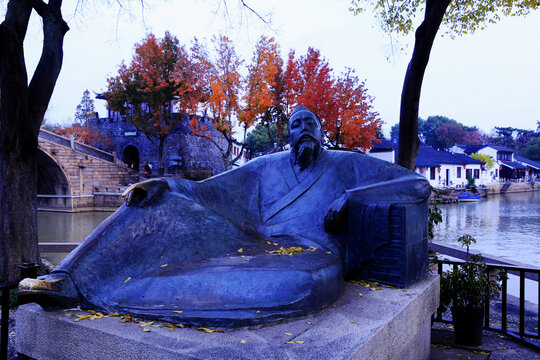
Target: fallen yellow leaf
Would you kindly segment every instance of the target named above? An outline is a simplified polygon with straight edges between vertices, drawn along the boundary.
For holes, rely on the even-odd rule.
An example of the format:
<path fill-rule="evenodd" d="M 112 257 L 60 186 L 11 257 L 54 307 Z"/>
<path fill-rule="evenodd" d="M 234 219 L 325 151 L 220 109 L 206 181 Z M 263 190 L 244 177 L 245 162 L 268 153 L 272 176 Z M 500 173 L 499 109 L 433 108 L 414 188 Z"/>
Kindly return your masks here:
<path fill-rule="evenodd" d="M 202 331 L 206 333 L 222 332 L 221 333 L 224 331 L 217 329 L 212 329 L 201 327 L 197 328 L 198 331 Z"/>
<path fill-rule="evenodd" d="M 129 277 L 123 282 L 126 283 L 133 278 Z"/>
<path fill-rule="evenodd" d="M 246 340 L 242 339 L 240 342 L 243 344 L 247 343 L 246 342 Z"/>
<path fill-rule="evenodd" d="M 72 314 L 68 313 L 69 314 L 64 314 L 64 316 L 72 316 Z"/>
<path fill-rule="evenodd" d="M 162 268 L 169 266 L 167 265 L 169 264 L 164 264 L 159 266 Z"/>
<path fill-rule="evenodd" d="M 179 314 L 184 312 L 181 310 L 175 310 L 177 311 L 173 311 L 171 312 L 176 313 Z"/>
<path fill-rule="evenodd" d="M 243 253 L 243 248 L 241 248 L 237 250 L 237 252 L 242 253 Z"/>
<path fill-rule="evenodd" d="M 151 330 L 145 327 L 144 329 L 143 327 L 143 331 L 148 332 L 152 331 Z"/>
<path fill-rule="evenodd" d="M 302 344 L 305 342 L 303 341 L 294 341 L 298 344 Z"/>
<path fill-rule="evenodd" d="M 287 332 L 286 331 L 285 335 L 291 336 L 294 334 Z"/>
<path fill-rule="evenodd" d="M 363 294 L 362 293 L 358 293 L 359 296 L 363 296 Z"/>
<path fill-rule="evenodd" d="M 292 341 L 288 341 L 285 343 L 290 344 L 294 344 L 294 342 Z"/>
<path fill-rule="evenodd" d="M 260 311 L 256 311 L 257 314 L 260 314 Z"/>
<path fill-rule="evenodd" d="M 311 324 L 313 323 L 308 321 L 307 324 L 309 325 L 313 325 Z"/>
<path fill-rule="evenodd" d="M 89 315 L 77 315 L 77 318 L 73 320 L 76 322 L 86 319 L 90 318 L 93 315 L 87 314 Z"/>

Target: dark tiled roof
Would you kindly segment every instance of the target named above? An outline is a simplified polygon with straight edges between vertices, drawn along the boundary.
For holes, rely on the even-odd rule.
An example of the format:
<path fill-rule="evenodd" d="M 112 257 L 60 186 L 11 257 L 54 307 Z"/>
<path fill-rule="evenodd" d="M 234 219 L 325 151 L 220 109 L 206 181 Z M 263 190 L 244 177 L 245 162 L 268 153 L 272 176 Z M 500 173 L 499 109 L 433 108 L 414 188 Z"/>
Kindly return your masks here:
<path fill-rule="evenodd" d="M 535 161 L 531 160 L 519 155 L 515 154 L 515 159 L 520 162 L 524 163 L 538 169 L 540 169 L 540 161 Z"/>
<path fill-rule="evenodd" d="M 372 145 L 373 145 L 372 149 L 379 150 L 389 150 L 393 149 L 396 150 L 398 149 L 398 145 L 397 143 L 393 143 L 391 140 L 385 139 L 381 139 L 379 143 L 372 141 Z"/>
<path fill-rule="evenodd" d="M 507 161 L 501 161 L 502 164 L 506 166 L 511 168 L 512 169 L 527 169 L 527 166 L 526 166 L 522 164 L 517 162 Z"/>
<path fill-rule="evenodd" d="M 507 152 L 515 152 L 515 150 L 509 148 L 504 146 L 494 145 L 487 145 L 490 147 L 498 151 Z"/>
<path fill-rule="evenodd" d="M 437 150 L 432 147 L 428 146 L 421 146 L 419 149 L 418 156 L 416 162 L 416 167 L 439 167 L 443 164 L 455 164 L 459 165 L 476 164 L 483 164 L 483 162 L 472 158 L 469 156 L 462 154 L 455 154 L 445 151 L 441 151 Z"/>
<path fill-rule="evenodd" d="M 494 145 L 473 145 L 459 144 L 455 144 L 455 146 L 462 148 L 465 153 L 468 154 L 476 153 L 481 149 L 488 147 L 490 147 L 498 151 L 507 152 L 515 152 L 514 150 L 504 146 Z"/>
<path fill-rule="evenodd" d="M 487 146 L 488 145 L 469 145 L 461 144 L 457 144 L 455 145 L 463 149 L 464 152 L 469 155 L 477 152 L 481 149 Z"/>

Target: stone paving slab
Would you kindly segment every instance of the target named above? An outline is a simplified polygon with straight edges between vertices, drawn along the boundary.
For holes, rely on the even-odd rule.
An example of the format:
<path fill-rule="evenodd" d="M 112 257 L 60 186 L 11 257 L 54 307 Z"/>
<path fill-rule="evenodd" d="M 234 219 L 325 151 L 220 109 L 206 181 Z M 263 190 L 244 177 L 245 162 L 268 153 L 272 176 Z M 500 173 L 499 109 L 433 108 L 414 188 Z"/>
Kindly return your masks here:
<path fill-rule="evenodd" d="M 177 329 L 172 332 L 167 328 L 147 326 L 148 332 L 143 331 L 140 324 L 120 322 L 119 317 L 109 317 L 96 320 L 74 321 L 75 315 L 87 314 L 82 310 L 44 311 L 35 303 L 18 307 L 16 324 L 16 350 L 33 358 L 44 359 L 138 359 L 142 358 L 161 359 L 363 359 L 429 359 L 431 326 L 430 317 L 438 305 L 439 284 L 437 276 L 432 276 L 408 289 L 383 288 L 373 291 L 360 285 L 346 284 L 344 295 L 331 307 L 318 314 L 260 328 L 220 329 L 224 332 L 205 333 L 194 328 Z"/>

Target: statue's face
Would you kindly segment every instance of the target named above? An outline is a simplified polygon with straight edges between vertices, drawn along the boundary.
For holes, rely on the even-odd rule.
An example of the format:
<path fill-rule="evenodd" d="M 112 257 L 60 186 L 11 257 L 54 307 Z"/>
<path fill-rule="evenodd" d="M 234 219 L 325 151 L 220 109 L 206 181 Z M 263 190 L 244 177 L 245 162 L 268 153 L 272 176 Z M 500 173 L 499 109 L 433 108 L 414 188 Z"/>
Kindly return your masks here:
<path fill-rule="evenodd" d="M 292 147 L 295 148 L 305 142 L 311 141 L 317 143 L 320 145 L 322 141 L 322 133 L 319 121 L 315 118 L 314 114 L 309 111 L 301 111 L 290 118 L 289 123 L 290 142 Z"/>

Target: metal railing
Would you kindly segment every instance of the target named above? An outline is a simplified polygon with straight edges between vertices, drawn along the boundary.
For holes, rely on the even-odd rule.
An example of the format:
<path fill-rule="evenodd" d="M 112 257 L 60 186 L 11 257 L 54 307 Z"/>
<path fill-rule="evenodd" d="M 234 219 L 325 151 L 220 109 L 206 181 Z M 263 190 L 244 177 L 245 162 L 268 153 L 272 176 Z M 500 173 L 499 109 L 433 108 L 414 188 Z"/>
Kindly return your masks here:
<path fill-rule="evenodd" d="M 501 307 L 500 312 L 501 324 L 492 324 L 490 321 L 491 314 L 496 311 L 489 300 L 486 307 L 485 314 L 484 329 L 503 334 L 512 338 L 520 342 L 540 350 L 540 319 L 539 315 L 540 299 L 540 286 L 538 288 L 537 300 L 539 305 L 537 307 L 534 331 L 527 330 L 525 322 L 525 278 L 538 282 L 540 275 L 540 269 L 534 268 L 487 263 L 487 270 L 489 274 L 495 271 L 505 271 L 509 274 L 515 275 L 519 277 L 519 307 L 518 324 L 517 328 L 509 327 L 508 316 L 508 279 L 504 278 L 501 285 L 501 291 L 500 295 Z M 455 268 L 465 262 L 463 261 L 437 260 L 438 270 L 440 276 L 443 272 L 443 265 L 447 264 Z M 440 322 L 451 323 L 451 319 L 443 317 L 442 313 L 438 310 L 435 320 Z"/>
<path fill-rule="evenodd" d="M 0 283 L 1 302 L 0 335 L 0 360 L 7 360 L 8 352 L 9 321 L 10 299 L 10 292 L 18 287 L 19 281 L 14 281 L 12 282 Z M 29 278 L 27 277 L 35 278 L 37 275 L 38 264 L 34 263 L 24 263 L 18 266 L 21 271 L 21 278 Z"/>

